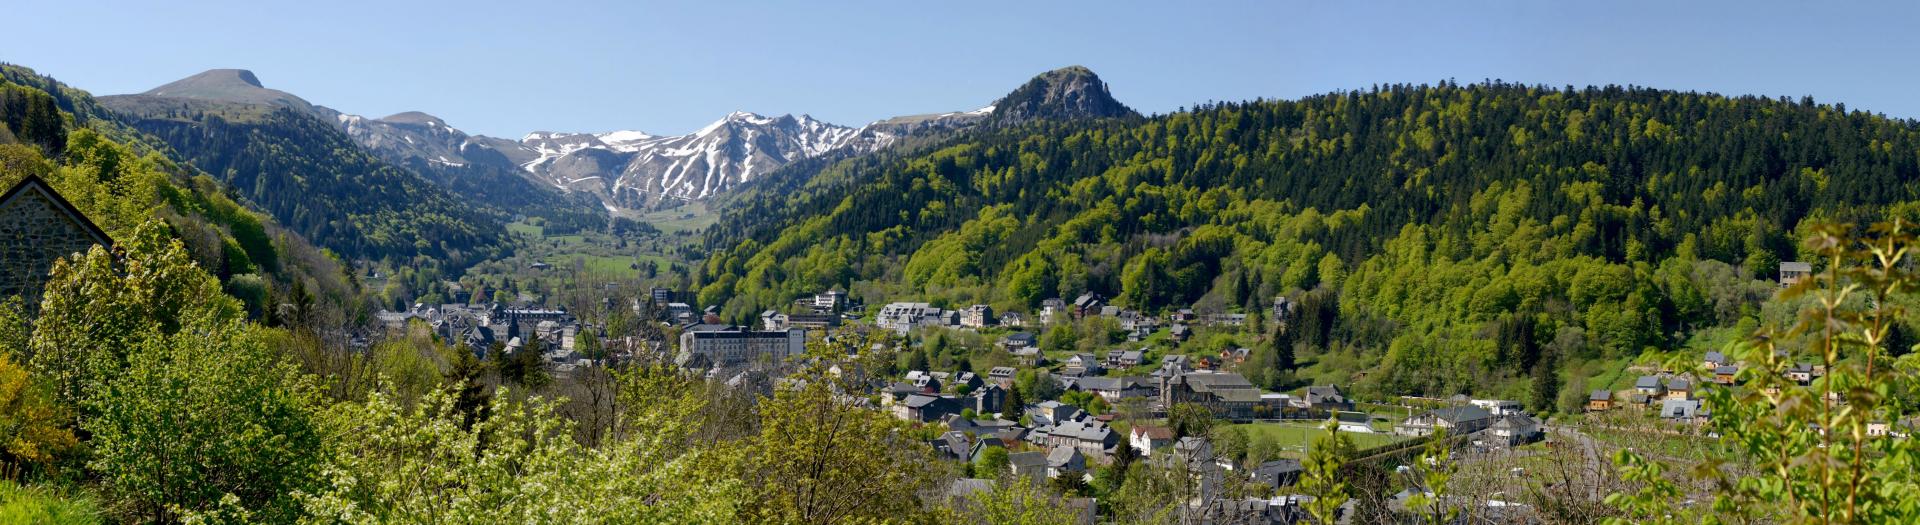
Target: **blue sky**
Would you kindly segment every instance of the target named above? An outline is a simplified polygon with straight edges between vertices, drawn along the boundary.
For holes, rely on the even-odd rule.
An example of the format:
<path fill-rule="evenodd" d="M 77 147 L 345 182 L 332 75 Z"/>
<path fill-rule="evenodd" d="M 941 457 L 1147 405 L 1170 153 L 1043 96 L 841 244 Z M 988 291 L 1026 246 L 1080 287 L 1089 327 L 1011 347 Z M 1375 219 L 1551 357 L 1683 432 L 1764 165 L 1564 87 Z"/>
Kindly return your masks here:
<path fill-rule="evenodd" d="M 1144 112 L 1168 112 L 1199 101 L 1294 97 L 1379 83 L 1498 79 L 1559 86 L 1614 83 L 1727 93 L 1802 96 L 1901 117 L 1920 117 L 1920 3 L 1850 3 L 1840 8 L 1781 2 L 1056 2 L 1033 0 L 1010 2 L 458 2 L 358 1 L 147 2 L 22 0 L 4 8 L 12 19 L 0 60 L 25 65 L 100 95 L 136 92 L 213 67 L 251 68 L 265 84 L 350 113 L 378 116 L 409 110 L 427 111 L 466 131 L 514 138 L 532 130 L 689 132 L 736 109 L 767 114 L 802 113 L 849 126 L 895 115 L 970 109 L 986 104 L 1038 72 L 1071 64 L 1087 65 L 1107 80 L 1117 98 Z"/>

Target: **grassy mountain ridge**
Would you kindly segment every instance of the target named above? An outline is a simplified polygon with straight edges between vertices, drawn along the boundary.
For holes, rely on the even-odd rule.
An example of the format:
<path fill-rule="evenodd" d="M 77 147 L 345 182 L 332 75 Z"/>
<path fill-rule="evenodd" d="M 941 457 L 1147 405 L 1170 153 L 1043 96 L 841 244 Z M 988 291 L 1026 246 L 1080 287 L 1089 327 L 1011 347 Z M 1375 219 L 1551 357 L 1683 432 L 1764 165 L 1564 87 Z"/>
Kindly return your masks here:
<path fill-rule="evenodd" d="M 964 135 L 925 150 L 886 152 L 834 165 L 793 192 L 739 200 L 708 236 L 711 257 L 700 271 L 702 302 L 723 303 L 735 318 L 832 285 L 867 291 L 877 299 L 918 298 L 951 304 L 989 303 L 1003 310 L 1027 310 L 1041 299 L 1097 290 L 1126 306 L 1153 312 L 1191 305 L 1217 311 L 1255 311 L 1274 295 L 1332 294 L 1337 306 L 1297 350 L 1320 359 L 1301 372 L 1401 393 L 1441 393 L 1519 383 L 1551 352 L 1569 360 L 1602 360 L 1684 345 L 1687 334 L 1754 315 L 1753 281 L 1772 276 L 1774 262 L 1798 258 L 1790 239 L 1810 217 L 1855 222 L 1911 210 L 1920 193 L 1920 134 L 1913 123 L 1801 100 L 1735 97 L 1620 86 L 1556 89 L 1500 83 L 1443 85 L 1393 86 L 1292 100 L 1210 105 L 1144 120 L 1043 121 Z M 1523 336 L 1492 338 L 1504 327 Z"/>

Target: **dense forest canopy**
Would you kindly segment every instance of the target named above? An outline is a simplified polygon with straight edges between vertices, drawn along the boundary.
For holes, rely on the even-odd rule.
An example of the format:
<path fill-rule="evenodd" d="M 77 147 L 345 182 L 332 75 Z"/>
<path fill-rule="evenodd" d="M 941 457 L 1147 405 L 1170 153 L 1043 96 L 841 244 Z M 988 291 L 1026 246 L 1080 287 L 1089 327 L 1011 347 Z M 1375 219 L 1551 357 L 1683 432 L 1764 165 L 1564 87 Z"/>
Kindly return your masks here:
<path fill-rule="evenodd" d="M 1212 104 L 1155 118 L 1043 122 L 981 131 L 935 146 L 886 152 L 833 165 L 797 191 L 742 198 L 707 238 L 712 255 L 700 270 L 702 303 L 724 304 L 733 319 L 835 285 L 956 305 L 983 303 L 1024 311 L 1045 299 L 1095 291 L 1147 313 L 1191 306 L 1217 311 L 1257 311 L 1274 297 L 1321 289 L 1337 295 L 1332 341 L 1307 351 L 1329 355 L 1316 373 L 1403 394 L 1467 391 L 1487 378 L 1525 378 L 1547 352 L 1594 360 L 1680 346 L 1697 329 L 1732 323 L 1770 294 L 1756 279 L 1770 279 L 1778 261 L 1795 259 L 1796 228 L 1813 218 L 1860 223 L 1894 212 L 1912 216 L 1920 181 L 1920 132 L 1909 122 L 1802 100 L 1736 97 L 1619 86 L 1559 89 L 1492 82 L 1480 84 L 1397 85 L 1283 101 Z"/>

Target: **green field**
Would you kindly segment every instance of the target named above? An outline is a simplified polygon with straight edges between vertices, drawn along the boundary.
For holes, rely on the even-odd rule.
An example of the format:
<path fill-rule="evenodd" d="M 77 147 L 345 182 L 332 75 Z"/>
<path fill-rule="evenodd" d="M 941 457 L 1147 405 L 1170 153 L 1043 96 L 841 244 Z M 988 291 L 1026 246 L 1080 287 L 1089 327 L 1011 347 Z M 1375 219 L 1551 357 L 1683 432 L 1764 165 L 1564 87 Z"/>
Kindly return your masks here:
<path fill-rule="evenodd" d="M 1251 441 L 1270 441 L 1276 443 L 1284 450 L 1299 453 L 1307 451 L 1316 439 L 1326 434 L 1325 430 L 1315 425 L 1299 423 L 1251 423 L 1232 425 L 1247 432 Z M 1364 449 L 1389 444 L 1406 438 L 1400 436 L 1378 433 L 1374 434 L 1346 433 L 1353 441 L 1357 448 Z"/>
<path fill-rule="evenodd" d="M 543 257 L 542 261 L 551 264 L 557 269 L 572 269 L 576 259 L 584 260 L 584 271 L 594 274 L 610 275 L 629 278 L 636 277 L 640 272 L 631 265 L 637 262 L 652 260 L 660 267 L 665 268 L 672 262 L 662 257 L 651 255 L 629 256 L 609 256 L 574 253 L 575 254 L 556 254 Z"/>
<path fill-rule="evenodd" d="M 524 222 L 513 222 L 506 225 L 507 230 L 512 233 L 527 235 L 536 238 L 543 237 L 544 228 L 540 226 L 534 225 Z"/>
<path fill-rule="evenodd" d="M 692 232 L 702 230 L 714 224 L 717 220 L 718 214 L 708 210 L 706 204 L 699 202 L 694 202 L 679 207 L 663 210 L 652 211 L 639 214 L 636 219 L 649 224 L 665 233 Z"/>

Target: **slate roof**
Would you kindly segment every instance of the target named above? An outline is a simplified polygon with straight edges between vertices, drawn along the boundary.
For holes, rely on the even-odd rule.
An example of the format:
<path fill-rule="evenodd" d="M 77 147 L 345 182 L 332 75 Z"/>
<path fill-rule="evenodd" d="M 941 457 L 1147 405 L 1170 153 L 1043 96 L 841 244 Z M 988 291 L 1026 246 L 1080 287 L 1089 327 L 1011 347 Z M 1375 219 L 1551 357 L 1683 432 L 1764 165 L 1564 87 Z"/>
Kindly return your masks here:
<path fill-rule="evenodd" d="M 1145 380 L 1137 377 L 1109 377 L 1099 376 L 1097 377 L 1086 377 L 1078 379 L 1077 384 L 1082 390 L 1097 391 L 1118 391 L 1133 388 L 1139 388 L 1147 386 Z"/>
<path fill-rule="evenodd" d="M 1443 419 L 1454 424 L 1471 421 L 1477 421 L 1492 417 L 1490 413 L 1481 407 L 1469 405 L 1465 406 L 1451 407 L 1433 410 L 1427 413 L 1435 419 Z"/>
<path fill-rule="evenodd" d="M 1057 447 L 1046 453 L 1045 459 L 1049 467 L 1058 468 L 1066 468 L 1077 457 L 1085 458 L 1076 447 Z"/>
<path fill-rule="evenodd" d="M 1051 431 L 1050 435 L 1057 436 L 1062 436 L 1084 441 L 1105 443 L 1111 436 L 1112 432 L 1110 428 L 1096 422 L 1078 421 L 1068 421 L 1057 425 Z"/>
<path fill-rule="evenodd" d="M 1009 465 L 1019 469 L 1023 469 L 1043 467 L 1048 464 L 1048 453 L 1034 451 L 1032 452 L 1020 452 L 1009 454 Z"/>
<path fill-rule="evenodd" d="M 909 394 L 904 401 L 905 405 L 910 408 L 924 408 L 934 404 L 944 399 L 940 397 L 921 394 Z"/>

